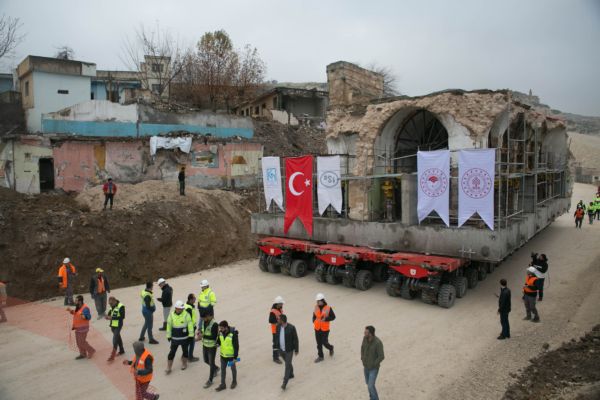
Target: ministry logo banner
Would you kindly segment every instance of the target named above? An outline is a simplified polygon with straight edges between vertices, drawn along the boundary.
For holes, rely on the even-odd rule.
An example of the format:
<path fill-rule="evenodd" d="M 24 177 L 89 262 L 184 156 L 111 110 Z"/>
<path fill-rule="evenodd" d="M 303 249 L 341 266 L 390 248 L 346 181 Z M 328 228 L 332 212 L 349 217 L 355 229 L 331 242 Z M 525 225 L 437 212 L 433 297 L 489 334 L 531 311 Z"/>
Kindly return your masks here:
<path fill-rule="evenodd" d="M 418 203 L 417 210 L 419 223 L 428 216 L 431 212 L 436 211 L 445 224 L 449 227 L 449 195 L 450 185 L 449 181 L 450 173 L 450 152 L 447 150 L 440 150 L 436 151 L 417 151 L 417 158 L 418 180 Z"/>
<path fill-rule="evenodd" d="M 459 206 L 458 227 L 462 226 L 473 214 L 477 213 L 491 230 L 494 230 L 494 191 L 495 161 L 496 149 L 471 149 L 459 151 Z"/>

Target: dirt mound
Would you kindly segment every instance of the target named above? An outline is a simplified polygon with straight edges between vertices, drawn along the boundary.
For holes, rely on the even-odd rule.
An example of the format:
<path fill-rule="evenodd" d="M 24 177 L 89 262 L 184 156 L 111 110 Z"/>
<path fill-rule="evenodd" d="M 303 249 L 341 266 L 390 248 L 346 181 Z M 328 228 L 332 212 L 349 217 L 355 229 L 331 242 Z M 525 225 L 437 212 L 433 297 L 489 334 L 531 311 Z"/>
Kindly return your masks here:
<path fill-rule="evenodd" d="M 569 132 L 568 135 L 571 141 L 570 145 L 570 149 L 574 156 L 576 161 L 581 163 L 582 166 L 586 168 L 591 168 L 600 170 L 600 136 L 599 136 Z"/>
<path fill-rule="evenodd" d="M 254 256 L 253 238 L 249 233 L 251 208 L 256 200 L 225 191 L 208 191 L 189 188 L 189 196 L 170 195 L 176 190 L 161 182 L 150 182 L 137 185 L 120 185 L 115 201 L 115 209 L 111 211 L 88 211 L 101 208 L 100 188 L 94 188 L 80 195 L 77 200 L 71 196 L 56 193 L 31 196 L 19 194 L 0 187 L 0 249 L 3 256 L 2 272 L 10 282 L 9 291 L 11 296 L 31 300 L 57 295 L 56 275 L 58 266 L 64 257 L 70 257 L 78 269 L 77 292 L 87 292 L 90 278 L 95 268 L 102 267 L 107 273 L 114 287 L 133 285 L 163 277 L 167 278 Z"/>
<path fill-rule="evenodd" d="M 260 141 L 264 147 L 264 156 L 296 156 L 310 154 L 327 154 L 326 138 L 325 131 L 319 129 L 306 126 L 292 126 L 286 125 L 276 122 L 255 120 L 254 123 L 255 130 L 254 135 L 254 139 Z"/>
<path fill-rule="evenodd" d="M 578 342 L 574 339 L 555 350 L 546 353 L 532 360 L 530 365 L 524 370 L 516 382 L 509 387 L 502 399 L 509 400 L 523 400 L 534 399 L 538 400 L 555 399 L 591 400 L 600 398 L 600 325 L 596 325 L 591 332 L 582 337 Z"/>

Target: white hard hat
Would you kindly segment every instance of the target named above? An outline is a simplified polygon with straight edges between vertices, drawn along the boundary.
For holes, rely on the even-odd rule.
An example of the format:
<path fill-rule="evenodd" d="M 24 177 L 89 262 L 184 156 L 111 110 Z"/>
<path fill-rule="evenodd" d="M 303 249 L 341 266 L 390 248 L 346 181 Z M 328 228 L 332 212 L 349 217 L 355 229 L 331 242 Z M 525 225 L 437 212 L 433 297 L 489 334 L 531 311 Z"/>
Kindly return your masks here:
<path fill-rule="evenodd" d="M 70 261 L 70 258 L 66 257 L 68 258 L 64 258 L 63 263 L 64 264 L 70 263 L 71 259 Z"/>
<path fill-rule="evenodd" d="M 277 304 L 283 304 L 285 303 L 283 298 L 281 296 L 277 296 L 274 300 L 274 303 Z"/>
<path fill-rule="evenodd" d="M 159 278 L 157 282 L 158 286 L 159 285 L 166 282 L 167 281 L 163 278 Z"/>
<path fill-rule="evenodd" d="M 185 308 L 185 307 L 184 303 L 180 300 L 178 300 L 177 302 L 176 300 L 175 307 L 177 309 L 181 309 Z"/>
<path fill-rule="evenodd" d="M 205 280 L 202 280 L 200 285 L 201 287 L 205 287 L 209 286 L 209 284 L 208 280 L 204 279 Z"/>
<path fill-rule="evenodd" d="M 318 293 L 316 296 L 316 301 L 323 300 L 325 300 L 325 297 L 323 293 Z"/>

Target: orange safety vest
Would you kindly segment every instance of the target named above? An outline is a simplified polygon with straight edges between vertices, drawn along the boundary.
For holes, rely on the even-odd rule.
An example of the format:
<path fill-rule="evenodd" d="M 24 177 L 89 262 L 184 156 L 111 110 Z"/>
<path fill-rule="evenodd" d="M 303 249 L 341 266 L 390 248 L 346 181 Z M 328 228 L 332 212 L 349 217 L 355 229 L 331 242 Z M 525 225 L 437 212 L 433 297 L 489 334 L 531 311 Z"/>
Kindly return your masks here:
<path fill-rule="evenodd" d="M 59 269 L 58 273 L 58 277 L 62 278 L 61 287 L 63 289 L 67 288 L 67 282 L 68 278 L 67 267 L 65 264 L 62 264 Z M 68 263 L 69 267 L 71 268 L 71 272 L 72 274 L 76 274 L 76 269 L 72 263 Z"/>
<path fill-rule="evenodd" d="M 314 325 L 314 329 L 318 331 L 323 331 L 325 332 L 330 330 L 330 321 L 324 321 L 329 315 L 331 308 L 326 304 L 321 311 L 320 307 L 316 304 L 314 311 L 315 318 Z"/>
<path fill-rule="evenodd" d="M 582 208 L 579 208 L 577 209 L 575 214 L 576 218 L 583 218 L 584 214 L 584 212 Z"/>
<path fill-rule="evenodd" d="M 100 294 L 104 293 L 105 291 L 105 286 L 103 277 L 99 277 L 98 279 L 97 277 L 97 293 Z"/>
<path fill-rule="evenodd" d="M 136 356 L 133 357 L 131 367 L 131 371 L 134 376 L 135 380 L 141 383 L 149 383 L 152 379 L 152 373 L 147 375 L 139 376 L 134 372 L 141 369 L 145 369 L 145 362 L 148 356 L 153 359 L 152 355 L 146 348 L 138 360 L 136 360 Z"/>
<path fill-rule="evenodd" d="M 526 278 L 525 285 L 523 288 L 523 292 L 526 293 L 536 293 L 539 291 L 536 289 L 531 289 L 530 286 L 536 287 L 535 286 L 537 279 L 537 277 L 533 276 L 529 276 Z"/>
<path fill-rule="evenodd" d="M 83 327 L 89 327 L 89 320 L 85 319 L 83 315 L 83 310 L 89 307 L 85 304 L 83 304 L 81 308 L 73 313 L 73 321 L 72 325 L 73 329 L 75 329 Z"/>
<path fill-rule="evenodd" d="M 273 308 L 272 310 L 271 308 L 271 313 L 273 313 L 276 317 L 277 322 L 279 322 L 280 318 L 280 317 L 282 314 L 282 310 L 279 310 L 275 308 Z M 277 324 L 271 324 L 271 330 L 272 334 L 275 334 L 276 332 Z"/>

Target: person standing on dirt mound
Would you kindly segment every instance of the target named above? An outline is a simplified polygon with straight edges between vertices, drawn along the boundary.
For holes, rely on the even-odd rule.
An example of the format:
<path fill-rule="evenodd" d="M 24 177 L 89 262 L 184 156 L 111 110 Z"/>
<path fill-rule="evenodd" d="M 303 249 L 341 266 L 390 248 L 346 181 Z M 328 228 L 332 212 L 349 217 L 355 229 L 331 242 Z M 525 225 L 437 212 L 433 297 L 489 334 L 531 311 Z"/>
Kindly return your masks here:
<path fill-rule="evenodd" d="M 509 314 L 511 310 L 511 292 L 507 285 L 506 279 L 501 279 L 500 282 L 501 287 L 499 297 L 498 313 L 500 316 L 500 321 L 502 329 L 501 333 L 497 339 L 502 340 L 510 338 Z"/>
<path fill-rule="evenodd" d="M 330 344 L 328 339 L 330 331 L 330 322 L 336 318 L 334 311 L 326 302 L 324 294 L 318 293 L 316 297 L 316 304 L 314 309 L 312 318 L 314 327 L 318 353 L 318 357 L 313 361 L 316 363 L 322 362 L 324 359 L 323 347 L 328 348 L 330 357 L 334 355 L 334 346 Z"/>
<path fill-rule="evenodd" d="M 161 297 L 157 298 L 157 301 L 161 302 L 163 309 L 163 319 L 164 321 L 162 326 L 158 331 L 166 331 L 167 324 L 167 320 L 170 314 L 171 308 L 172 307 L 173 289 L 168 284 L 164 278 L 159 278 L 157 282 L 162 292 Z"/>
<path fill-rule="evenodd" d="M 71 262 L 70 258 L 68 257 L 64 259 L 62 264 L 59 268 L 57 277 L 58 281 L 59 289 L 64 291 L 64 305 L 74 306 L 75 304 L 73 299 L 73 295 L 74 279 L 77 274 L 77 271 L 75 267 Z"/>
<path fill-rule="evenodd" d="M 109 201 L 110 203 L 110 209 L 114 208 L 113 207 L 113 202 L 115 193 L 116 194 L 117 190 L 117 186 L 116 184 L 112 182 L 112 178 L 108 178 L 107 182 L 103 185 L 103 191 L 105 198 L 104 205 L 103 209 L 105 210 L 108 203 Z"/>
<path fill-rule="evenodd" d="M 181 196 L 185 196 L 185 166 L 182 166 L 178 175 L 179 187 L 180 194 Z"/>
<path fill-rule="evenodd" d="M 149 339 L 149 344 L 159 344 L 159 342 L 154 339 L 152 331 L 153 325 L 153 315 L 156 309 L 153 298 L 152 288 L 154 283 L 147 281 L 145 289 L 141 290 L 142 306 L 142 312 L 144 319 L 144 323 L 142 329 L 140 333 L 139 341 L 142 342 L 145 340 L 145 334 L 147 330 Z"/>
<path fill-rule="evenodd" d="M 96 275 L 92 276 L 90 282 L 90 289 L 91 298 L 95 301 L 95 305 L 98 315 L 98 319 L 101 319 L 105 317 L 106 310 L 107 306 L 107 293 L 110 293 L 110 287 L 108 279 L 104 273 L 104 269 L 98 268 L 96 270 Z"/>
<path fill-rule="evenodd" d="M 526 312 L 526 316 L 523 320 L 530 320 L 533 322 L 539 322 L 540 320 L 538 312 L 536 306 L 536 300 L 538 293 L 538 287 L 536 273 L 537 271 L 535 267 L 531 266 L 527 268 L 527 275 L 524 287 L 523 288 L 523 298 Z M 533 319 L 531 318 L 533 313 Z"/>

